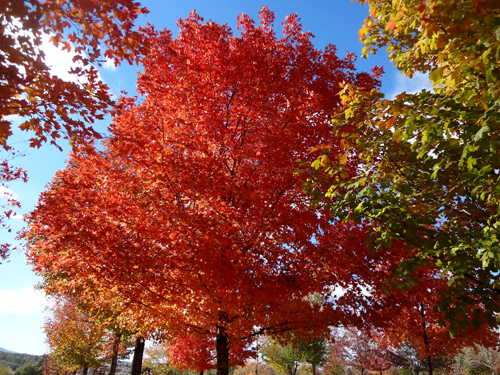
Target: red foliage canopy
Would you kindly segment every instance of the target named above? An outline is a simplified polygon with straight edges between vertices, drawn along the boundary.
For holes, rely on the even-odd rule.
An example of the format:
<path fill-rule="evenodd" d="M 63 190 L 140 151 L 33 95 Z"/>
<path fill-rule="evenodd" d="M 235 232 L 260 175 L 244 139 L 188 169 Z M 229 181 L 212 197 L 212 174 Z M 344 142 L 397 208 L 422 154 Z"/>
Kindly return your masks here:
<path fill-rule="evenodd" d="M 334 333 L 334 340 L 330 362 L 327 367 L 332 367 L 336 363 L 351 367 L 358 369 L 363 374 L 366 370 L 381 373 L 387 370 L 391 367 L 389 360 L 390 353 L 384 346 L 379 344 L 366 325 L 365 329 L 358 330 L 352 327 Z"/>
<path fill-rule="evenodd" d="M 354 228 L 342 223 L 330 224 L 327 210 L 312 207 L 310 199 L 302 190 L 306 176 L 295 172 L 298 159 L 310 163 L 318 156 L 310 148 L 319 144 L 331 144 L 332 149 L 340 148 L 340 140 L 331 136 L 330 114 L 339 106 L 339 82 L 354 82 L 369 89 L 377 85 L 377 81 L 365 73 L 355 74 L 352 58 L 339 59 L 331 45 L 323 52 L 312 47 L 309 33 L 303 32 L 296 16 L 289 16 L 284 23 L 283 36 L 278 40 L 273 30 L 273 13 L 265 8 L 260 13 L 261 22 L 258 28 L 245 14 L 239 17 L 240 36 L 234 36 L 228 26 L 205 22 L 195 12 L 179 23 L 180 35 L 174 40 L 170 31 L 155 32 L 151 27 L 144 32 L 152 51 L 144 61 L 144 73 L 139 80 L 138 87 L 145 100 L 122 99 L 121 111 L 110 128 L 112 135 L 104 144 L 104 152 L 82 151 L 73 155 L 67 169 L 59 173 L 30 217 L 29 242 L 31 260 L 40 274 L 60 275 L 48 287 L 63 289 L 67 294 L 77 289 L 85 299 L 87 286 L 98 280 L 103 286 L 100 294 L 91 294 L 95 308 L 106 304 L 112 294 L 120 294 L 134 325 L 148 325 L 178 333 L 188 331 L 217 338 L 218 365 L 227 367 L 227 343 L 246 337 L 260 330 L 302 327 L 308 322 L 326 328 L 337 306 L 330 300 L 314 301 L 313 294 L 331 295 L 331 284 L 358 282 L 349 265 L 338 262 L 344 249 L 364 248 L 364 244 L 352 239 Z M 347 162 L 344 173 L 355 173 Z"/>
<path fill-rule="evenodd" d="M 68 137 L 73 145 L 101 137 L 91 126 L 96 119 L 103 119 L 105 114 L 113 110 L 114 104 L 107 87 L 98 77 L 96 66 L 101 64 L 106 56 L 117 64 L 124 59 L 131 63 L 138 60 L 146 49 L 140 33 L 132 29 L 134 22 L 139 15 L 148 11 L 132 0 L 7 0 L 0 2 L 0 13 L 2 17 L 0 24 L 0 148 L 8 152 L 8 156 L 0 161 L 0 188 L 13 179 L 26 180 L 26 171 L 11 167 L 10 160 L 12 155 L 20 156 L 9 143 L 13 118 L 21 118 L 20 130 L 29 131 L 30 147 L 40 147 L 45 141 L 58 146 L 57 141 L 62 136 Z M 75 67 L 71 71 L 78 82 L 65 81 L 51 72 L 45 61 L 42 47 L 44 39 L 49 37 L 54 46 L 62 45 L 65 50 L 72 51 Z M 10 198 L 6 202 L 0 201 L 0 209 L 5 209 L 0 215 L 0 227 L 10 231 L 7 221 L 13 213 L 11 206 L 19 207 L 20 203 Z M 0 262 L 7 257 L 11 245 L 5 243 L 0 245 Z"/>
<path fill-rule="evenodd" d="M 0 77 L 2 84 L 0 96 L 0 146 L 9 150 L 8 139 L 11 134 L 11 120 L 5 116 L 16 115 L 24 118 L 19 129 L 33 131 L 30 147 L 39 147 L 44 142 L 49 141 L 54 144 L 61 135 L 68 135 L 72 141 L 86 140 L 100 135 L 85 123 L 93 123 L 95 119 L 102 119 L 104 114 L 111 109 L 112 102 L 106 85 L 98 79 L 97 71 L 92 64 L 101 64 L 104 56 L 113 59 L 116 64 L 125 59 L 129 62 L 137 61 L 145 49 L 138 32 L 133 30 L 133 24 L 139 14 L 149 12 L 132 0 L 25 0 L 7 0 L 0 4 L 2 19 L 0 38 L 1 51 L 0 58 Z M 81 84 L 64 81 L 55 75 L 51 75 L 49 67 L 45 64 L 43 52 L 40 48 L 44 35 L 49 36 L 54 46 L 63 45 L 64 49 L 75 52 L 74 60 L 81 64 L 72 71 L 80 78 Z M 105 51 L 101 51 L 101 41 L 105 46 Z"/>
<path fill-rule="evenodd" d="M 170 340 L 167 345 L 167 357 L 170 365 L 180 368 L 185 368 L 198 371 L 199 372 L 216 368 L 216 341 L 211 337 L 206 337 L 187 334 L 175 337 Z M 249 349 L 246 342 L 239 341 L 234 343 L 229 343 L 229 353 L 230 351 L 229 362 L 230 366 L 242 366 L 249 357 L 255 356 L 255 351 Z"/>
<path fill-rule="evenodd" d="M 399 346 L 410 340 L 412 345 L 429 364 L 432 358 L 442 355 L 455 355 L 463 348 L 472 346 L 476 343 L 488 347 L 497 346 L 498 336 L 481 316 L 484 311 L 476 296 L 471 294 L 469 305 L 461 311 L 476 325 L 468 326 L 464 325 L 462 331 L 455 331 L 452 339 L 449 331 L 451 324 L 445 321 L 445 312 L 436 309 L 447 287 L 448 277 L 431 265 L 420 267 L 412 274 L 416 285 L 406 292 L 394 287 L 389 296 L 385 295 L 380 288 L 374 290 L 382 306 L 380 312 L 385 318 L 383 333 L 386 344 L 393 346 Z M 380 282 L 385 276 L 381 272 Z M 388 273 L 385 277 L 389 277 Z"/>

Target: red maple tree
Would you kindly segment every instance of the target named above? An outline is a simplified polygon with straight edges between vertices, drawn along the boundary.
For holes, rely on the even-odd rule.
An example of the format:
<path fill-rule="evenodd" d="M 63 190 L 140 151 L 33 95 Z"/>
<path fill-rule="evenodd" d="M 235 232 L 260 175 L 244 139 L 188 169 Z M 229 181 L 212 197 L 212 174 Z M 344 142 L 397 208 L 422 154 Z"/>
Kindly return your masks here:
<path fill-rule="evenodd" d="M 381 373 L 387 370 L 392 366 L 389 360 L 390 353 L 385 346 L 380 344 L 367 325 L 361 329 L 357 329 L 353 327 L 345 328 L 333 333 L 331 357 L 328 362 L 327 367 L 328 371 L 334 370 L 337 364 L 357 369 L 363 374 L 366 372 L 374 372 Z"/>
<path fill-rule="evenodd" d="M 356 284 L 358 279 L 348 264 L 336 262 L 345 248 L 366 248 L 363 243 L 352 238 L 357 229 L 342 223 L 329 223 L 330 215 L 322 207 L 311 207 L 311 199 L 302 191 L 307 175 L 298 173 L 296 159 L 310 164 L 319 154 L 310 148 L 319 144 L 329 144 L 331 151 L 341 147 L 341 139 L 331 136 L 331 114 L 339 105 L 340 82 L 353 82 L 370 90 L 379 83 L 367 73 L 355 73 L 352 54 L 341 60 L 332 45 L 321 51 L 312 46 L 310 33 L 303 32 L 297 16 L 291 14 L 283 24 L 283 36 L 277 40 L 273 27 L 274 14 L 266 8 L 262 8 L 258 27 L 247 15 L 239 15 L 239 36 L 235 36 L 227 25 L 204 21 L 195 13 L 179 22 L 180 32 L 176 39 L 168 30 L 157 32 L 151 27 L 145 30 L 145 37 L 151 47 L 137 86 L 143 102 L 123 97 L 120 112 L 110 127 L 111 137 L 104 142 L 104 151 L 82 150 L 73 155 L 66 170 L 60 172 L 40 200 L 39 207 L 29 216 L 29 257 L 40 274 L 61 274 L 48 286 L 70 294 L 77 288 L 83 296 L 89 293 L 84 286 L 102 283 L 100 293 L 91 292 L 95 309 L 106 304 L 110 297 L 119 295 L 134 326 L 149 326 L 177 337 L 189 332 L 215 339 L 218 373 L 227 375 L 230 345 L 259 333 L 301 328 L 327 330 L 328 324 L 342 318 L 342 309 L 329 298 L 317 299 L 318 295 L 331 295 L 331 285 L 338 283 Z M 357 173 L 346 163 L 344 173 Z"/>
<path fill-rule="evenodd" d="M 20 119 L 19 130 L 29 132 L 29 147 L 40 147 L 43 143 L 48 142 L 60 148 L 58 141 L 61 137 L 68 137 L 72 145 L 80 144 L 101 137 L 91 125 L 97 120 L 103 119 L 105 114 L 112 112 L 115 104 L 105 83 L 100 80 L 96 67 L 102 64 L 105 58 L 110 59 L 117 65 L 123 60 L 138 62 L 146 48 L 139 32 L 134 29 L 134 22 L 139 15 L 148 11 L 132 0 L 7 0 L 0 3 L 2 22 L 0 34 L 0 148 L 6 155 L 0 155 L 0 188 L 7 188 L 7 183 L 15 179 L 26 181 L 26 171 L 13 167 L 11 163 L 12 156 L 21 156 L 9 143 L 14 119 Z M 70 71 L 75 77 L 74 81 L 64 81 L 47 65 L 42 47 L 44 40 L 50 38 L 51 43 L 72 53 L 74 66 Z M 9 197 L 5 200 L 0 197 L 0 220 L 0 227 L 10 231 L 8 220 L 13 214 L 12 207 L 19 207 L 19 202 Z M 6 259 L 12 247 L 7 243 L 0 243 L 0 261 Z"/>
<path fill-rule="evenodd" d="M 455 355 L 463 348 L 472 346 L 476 343 L 488 347 L 497 346 L 498 340 L 498 334 L 488 325 L 486 320 L 480 317 L 484 310 L 479 302 L 474 303 L 475 296 L 471 294 L 469 305 L 462 311 L 475 325 L 465 326 L 450 337 L 450 322 L 445 320 L 445 311 L 439 311 L 437 307 L 447 288 L 448 277 L 430 263 L 429 265 L 420 267 L 412 274 L 415 286 L 408 290 L 397 289 L 398 279 L 393 279 L 394 284 L 389 295 L 385 294 L 381 288 L 374 288 L 373 292 L 380 301 L 380 314 L 385 317 L 382 325 L 383 331 L 382 335 L 386 344 L 395 347 L 399 346 L 406 342 L 410 341 L 421 357 L 426 363 L 429 374 L 433 375 L 433 358 L 445 355 Z M 379 272 L 380 279 L 383 283 L 383 274 L 391 271 Z M 386 280 L 389 279 L 389 275 L 385 274 Z M 463 319 L 458 315 L 456 319 Z M 399 281 L 403 285 L 403 281 Z"/>
<path fill-rule="evenodd" d="M 204 371 L 216 368 L 216 342 L 213 337 L 202 336 L 189 334 L 170 338 L 164 345 L 169 364 L 177 368 L 195 370 L 202 374 Z M 229 366 L 242 366 L 248 358 L 255 356 L 255 351 L 249 348 L 248 342 L 231 343 L 229 350 Z"/>

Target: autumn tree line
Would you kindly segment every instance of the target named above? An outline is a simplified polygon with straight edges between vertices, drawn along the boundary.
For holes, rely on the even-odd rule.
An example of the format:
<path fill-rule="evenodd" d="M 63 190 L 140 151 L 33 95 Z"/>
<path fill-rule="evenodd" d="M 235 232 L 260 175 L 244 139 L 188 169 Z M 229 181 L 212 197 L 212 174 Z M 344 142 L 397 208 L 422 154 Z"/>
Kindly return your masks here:
<path fill-rule="evenodd" d="M 14 371 L 20 368 L 30 364 L 35 364 L 39 361 L 40 357 L 32 355 L 16 353 L 0 351 L 0 368 L 5 369 L 8 371 Z"/>
<path fill-rule="evenodd" d="M 171 356 L 190 369 L 216 365 L 217 375 L 228 375 L 231 368 L 256 355 L 256 341 L 263 337 L 296 347 L 322 339 L 347 348 L 334 371 L 356 368 L 343 362 L 366 339 L 393 353 L 405 346 L 423 371 L 412 366 L 412 373 L 439 371 L 438 358 L 461 356 L 467 348 L 496 349 L 500 285 L 499 207 L 500 4 L 493 0 L 388 1 L 358 0 L 371 10 L 360 32 L 365 56 L 385 46 L 394 65 L 408 76 L 427 73 L 434 89 L 386 99 L 379 89 L 383 69 L 375 66 L 371 73 L 356 72 L 354 54 L 339 58 L 333 45 L 317 50 L 295 14 L 283 21 L 282 37 L 275 36 L 273 11 L 263 6 L 257 22 L 240 13 L 236 33 L 227 26 L 205 20 L 195 12 L 179 22 L 179 35 L 150 26 L 133 28 L 136 17 L 148 11 L 132 1 L 9 0 L 3 3 L 1 72 L 3 85 L 0 142 L 7 156 L 0 166 L 1 183 L 27 178 L 27 172 L 12 165 L 11 116 L 21 116 L 20 130 L 29 131 L 32 148 L 66 137 L 74 148 L 66 168 L 58 172 L 41 196 L 37 206 L 25 219 L 28 226 L 20 233 L 30 265 L 43 280 L 41 287 L 56 301 L 45 326 L 50 349 L 45 374 L 68 373 L 108 357 L 111 375 L 118 357 L 134 346 L 133 375 L 140 374 L 145 340 L 168 344 Z M 143 70 L 137 81 L 138 97 L 121 96 L 115 103 L 95 70 L 105 58 L 140 64 Z M 73 69 L 80 83 L 68 83 L 51 74 L 38 47 L 44 34 L 50 34 L 52 43 L 74 50 L 80 66 Z M 91 126 L 109 112 L 114 116 L 104 139 Z M 19 202 L 8 198 L 3 226 Z M 357 337 L 332 336 L 332 332 L 360 332 Z M 371 365 L 357 371 L 386 371 Z M 0 251 L 4 260 L 10 248 L 6 243 Z"/>

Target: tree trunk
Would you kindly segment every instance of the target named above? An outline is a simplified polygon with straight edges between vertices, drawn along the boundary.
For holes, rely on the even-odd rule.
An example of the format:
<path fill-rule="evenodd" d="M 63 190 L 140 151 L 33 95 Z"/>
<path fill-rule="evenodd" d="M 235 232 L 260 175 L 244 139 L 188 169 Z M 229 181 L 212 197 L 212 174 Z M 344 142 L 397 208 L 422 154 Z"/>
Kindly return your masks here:
<path fill-rule="evenodd" d="M 145 342 L 144 338 L 140 337 L 136 338 L 136 342 L 133 359 L 132 364 L 132 368 L 131 375 L 141 375 L 142 371 L 142 362 L 143 354 L 145 346 Z"/>
<path fill-rule="evenodd" d="M 229 375 L 229 361 L 228 340 L 227 336 L 223 327 L 218 326 L 217 331 L 218 333 L 216 337 L 216 347 L 217 369 L 217 375 Z"/>
<path fill-rule="evenodd" d="M 83 374 L 81 375 L 87 375 L 88 373 L 88 367 L 85 366 L 83 369 Z"/>
<path fill-rule="evenodd" d="M 429 371 L 428 370 L 429 375 L 433 375 L 433 372 L 432 359 L 430 355 L 427 356 L 428 369 Z"/>
<path fill-rule="evenodd" d="M 107 375 L 115 375 L 117 366 L 118 357 L 118 353 L 114 351 L 110 367 L 109 374 Z"/>
<path fill-rule="evenodd" d="M 257 341 L 256 345 L 257 353 L 256 360 L 255 371 L 255 375 L 258 375 L 259 356 L 258 355 L 260 349 L 259 342 L 259 336 L 257 336 Z"/>
<path fill-rule="evenodd" d="M 316 375 L 316 368 L 315 364 L 312 364 L 312 375 Z"/>
<path fill-rule="evenodd" d="M 420 303 L 420 307 L 418 310 L 422 320 L 421 327 L 422 325 L 422 331 L 424 342 L 424 349 L 427 355 L 428 373 L 429 375 L 433 375 L 432 359 L 430 355 L 428 354 L 430 350 L 429 346 L 430 342 L 429 338 L 427 334 L 427 328 L 425 320 L 426 317 L 425 310 L 423 303 Z"/>
<path fill-rule="evenodd" d="M 199 375 L 203 375 L 204 371 L 205 370 L 200 370 L 200 371 Z"/>
<path fill-rule="evenodd" d="M 110 370 L 108 375 L 115 375 L 117 366 L 119 345 L 120 345 L 121 340 L 121 333 L 118 333 L 115 338 L 114 342 L 113 343 L 113 355 L 110 367 Z"/>

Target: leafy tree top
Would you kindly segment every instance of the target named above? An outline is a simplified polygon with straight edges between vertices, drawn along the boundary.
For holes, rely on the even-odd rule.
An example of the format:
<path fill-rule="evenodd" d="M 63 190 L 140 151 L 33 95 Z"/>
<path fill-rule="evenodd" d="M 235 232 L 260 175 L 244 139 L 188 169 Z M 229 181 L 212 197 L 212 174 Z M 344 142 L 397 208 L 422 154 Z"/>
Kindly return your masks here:
<path fill-rule="evenodd" d="M 154 331 L 160 329 L 214 337 L 241 338 L 266 330 L 283 330 L 314 324 L 324 330 L 332 320 L 353 313 L 328 300 L 315 302 L 311 296 L 315 293 L 331 294 L 331 284 L 359 282 L 349 263 L 339 262 L 342 248 L 364 249 L 364 243 L 350 240 L 352 233 L 364 229 L 343 224 L 331 225 L 328 212 L 312 208 L 302 188 L 307 176 L 295 173 L 297 159 L 312 161 L 317 153 L 311 152 L 311 146 L 325 142 L 340 150 L 340 139 L 331 135 L 330 115 L 339 105 L 340 82 L 349 82 L 371 89 L 379 82 L 368 74 L 355 72 L 352 57 L 339 60 L 332 45 L 322 51 L 314 49 L 308 32 L 303 32 L 297 16 L 289 16 L 284 23 L 283 36 L 278 40 L 273 29 L 274 14 L 266 8 L 262 8 L 258 27 L 247 15 L 239 15 L 240 36 L 235 36 L 227 25 L 205 22 L 196 12 L 179 22 L 180 32 L 175 39 L 169 30 L 156 31 L 150 26 L 143 35 L 152 49 L 143 62 L 145 69 L 138 82 L 138 90 L 145 100 L 122 98 L 119 112 L 110 128 L 111 136 L 104 143 L 104 152 L 82 149 L 72 156 L 67 168 L 58 174 L 29 218 L 30 226 L 26 234 L 31 259 L 37 272 L 47 279 L 47 288 L 88 298 L 96 309 L 107 307 L 112 299 L 125 305 L 123 322 Z"/>
<path fill-rule="evenodd" d="M 368 53 L 386 45 L 396 66 L 410 77 L 417 72 L 428 73 L 435 92 L 424 91 L 416 94 L 401 93 L 393 99 L 385 99 L 377 90 L 369 92 L 347 84 L 341 94 L 345 107 L 335 115 L 334 129 L 335 135 L 345 137 L 343 153 L 327 152 L 313 164 L 320 173 L 310 181 L 311 191 L 318 200 L 330 207 L 334 217 L 368 223 L 373 227 L 371 238 L 372 249 L 385 250 L 396 242 L 403 243 L 414 256 L 395 268 L 394 277 L 407 280 L 399 286 L 406 288 L 413 286 L 412 275 L 420 266 L 434 265 L 442 269 L 442 274 L 451 277 L 439 305 L 454 332 L 480 320 L 483 314 L 493 326 L 497 323 L 499 284 L 499 213 L 500 201 L 498 184 L 500 180 L 499 136 L 497 125 L 499 121 L 499 30 L 500 18 L 498 1 L 410 1 L 405 0 L 391 2 L 361 1 L 370 5 L 370 13 L 360 34 Z M 354 177 L 344 174 L 344 178 L 330 184 L 323 178 L 343 171 L 346 165 L 356 162 L 357 173 Z M 477 308 L 474 317 L 467 317 L 467 306 L 478 304 L 485 309 Z M 357 132 L 351 132 L 354 124 Z"/>

